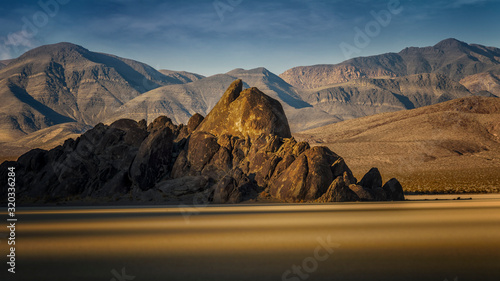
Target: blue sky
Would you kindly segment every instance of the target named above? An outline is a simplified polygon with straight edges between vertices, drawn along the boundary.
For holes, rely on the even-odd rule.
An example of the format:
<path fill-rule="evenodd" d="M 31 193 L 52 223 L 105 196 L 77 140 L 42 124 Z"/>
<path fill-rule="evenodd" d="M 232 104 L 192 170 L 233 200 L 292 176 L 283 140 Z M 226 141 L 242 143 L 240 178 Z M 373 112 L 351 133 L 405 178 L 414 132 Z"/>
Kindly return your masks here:
<path fill-rule="evenodd" d="M 30 49 L 41 45 L 62 42 L 71 42 L 95 51 L 110 53 L 144 62 L 158 69 L 184 70 L 207 75 L 227 72 L 235 68 L 265 67 L 278 75 L 293 66 L 338 63 L 352 56 L 366 56 L 389 52 L 397 52 L 408 46 L 431 46 L 444 39 L 452 37 L 466 42 L 500 47 L 500 0 L 454 0 L 450 1 L 430 0 L 339 1 L 313 0 L 262 1 L 258 0 L 216 0 L 163 1 L 149 0 L 135 1 L 127 0 L 89 1 L 66 0 L 43 0 L 39 1 L 10 1 L 0 6 L 0 59 L 15 57 Z M 374 14 L 391 15 L 380 23 L 375 21 Z M 367 36 L 368 41 L 360 40 L 359 29 Z M 341 46 L 349 46 L 347 53 Z"/>

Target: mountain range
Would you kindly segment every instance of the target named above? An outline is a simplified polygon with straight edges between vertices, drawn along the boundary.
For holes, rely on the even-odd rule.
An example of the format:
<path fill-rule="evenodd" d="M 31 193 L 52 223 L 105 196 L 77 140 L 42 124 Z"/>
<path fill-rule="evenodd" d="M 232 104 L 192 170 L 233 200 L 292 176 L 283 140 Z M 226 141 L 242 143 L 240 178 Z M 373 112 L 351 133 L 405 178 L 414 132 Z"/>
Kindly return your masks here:
<path fill-rule="evenodd" d="M 398 53 L 389 53 L 375 56 L 354 58 L 336 65 L 320 65 L 296 67 L 288 70 L 279 76 L 293 86 L 300 88 L 311 89 L 334 84 L 342 83 L 361 78 L 386 78 L 399 77 L 416 74 L 431 73 L 442 74 L 458 82 L 465 77 L 495 69 L 500 63 L 500 49 L 493 47 L 488 47 L 476 44 L 470 44 L 451 38 L 442 41 L 433 46 L 421 48 L 413 47 L 406 48 Z"/>
<path fill-rule="evenodd" d="M 85 124 L 94 124 L 100 122 L 125 103 L 130 100 L 148 91 L 160 86 L 184 83 L 175 77 L 162 74 L 146 64 L 110 55 L 92 52 L 82 47 L 67 43 L 43 46 L 29 51 L 11 62 L 0 71 L 0 95 L 4 101 L 0 107 L 1 133 L 0 140 L 10 140 L 53 125 L 70 122 L 77 122 Z"/>
<path fill-rule="evenodd" d="M 278 76 L 263 67 L 249 70 L 237 69 L 208 77 L 184 71 L 156 70 L 146 64 L 108 54 L 94 52 L 70 43 L 62 43 L 44 46 L 31 50 L 16 59 L 0 62 L 0 96 L 4 102 L 0 107 L 0 127 L 1 157 L 11 159 L 34 147 L 44 147 L 64 140 L 66 136 L 73 136 L 100 122 L 110 124 L 117 119 L 128 118 L 138 121 L 144 119 L 149 123 L 159 116 L 166 115 L 176 124 L 186 123 L 195 113 L 207 115 L 234 79 L 243 79 L 244 88 L 257 87 L 266 94 L 280 101 L 287 116 L 292 132 L 299 132 L 346 120 L 375 114 L 416 108 L 454 99 L 477 95 L 486 96 L 496 96 L 500 94 L 500 49 L 467 43 L 452 39 L 447 39 L 432 47 L 418 48 L 406 48 L 400 52 L 353 59 L 334 65 L 321 65 L 291 68 Z M 35 133 L 43 129 L 44 134 L 56 137 L 47 138 Z"/>

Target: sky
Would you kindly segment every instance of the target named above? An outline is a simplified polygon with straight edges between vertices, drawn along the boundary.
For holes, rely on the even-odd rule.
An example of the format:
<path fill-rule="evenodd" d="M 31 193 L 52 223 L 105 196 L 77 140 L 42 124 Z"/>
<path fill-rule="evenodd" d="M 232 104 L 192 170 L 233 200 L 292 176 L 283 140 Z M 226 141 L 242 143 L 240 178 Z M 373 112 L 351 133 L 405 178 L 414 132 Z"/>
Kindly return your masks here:
<path fill-rule="evenodd" d="M 367 56 L 398 51 L 411 46 L 419 47 L 432 46 L 444 39 L 453 38 L 469 43 L 500 47 L 500 0 L 385 0 L 381 1 L 353 0 L 344 1 L 336 0 L 187 0 L 181 1 L 133 0 L 54 0 L 20 1 L 3 1 L 0 7 L 0 60 L 17 57 L 28 50 L 42 45 L 63 42 L 69 42 L 80 45 L 92 51 L 107 53 L 144 62 L 157 69 L 184 70 L 208 76 L 229 71 L 235 68 L 249 69 L 259 67 L 264 67 L 277 74 L 296 66 L 339 63 L 352 57 Z"/>

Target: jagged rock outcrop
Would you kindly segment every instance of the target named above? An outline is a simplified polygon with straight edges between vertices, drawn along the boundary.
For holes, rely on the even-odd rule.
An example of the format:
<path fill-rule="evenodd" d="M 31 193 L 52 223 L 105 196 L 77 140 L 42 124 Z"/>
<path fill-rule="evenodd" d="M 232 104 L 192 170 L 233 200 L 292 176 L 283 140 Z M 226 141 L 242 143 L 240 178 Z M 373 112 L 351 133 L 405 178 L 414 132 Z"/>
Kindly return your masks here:
<path fill-rule="evenodd" d="M 387 196 L 385 192 L 382 188 L 382 176 L 377 168 L 371 168 L 365 175 L 357 185 L 352 186 L 352 190 L 359 196 L 361 200 L 372 201 L 387 201 Z"/>
<path fill-rule="evenodd" d="M 317 147 L 307 148 L 302 153 L 293 155 L 297 158 L 291 163 L 289 167 L 271 180 L 270 189 L 270 194 L 276 198 L 287 201 L 306 201 L 315 200 L 325 192 L 333 180 L 333 175 L 331 165 L 340 158 L 326 147 Z"/>
<path fill-rule="evenodd" d="M 202 131 L 214 134 L 219 136 L 225 134 L 246 138 L 246 137 L 255 138 L 262 134 L 269 135 L 276 135 L 285 138 L 291 137 L 291 134 L 287 119 L 280 103 L 276 100 L 264 94 L 256 88 L 250 88 L 242 91 L 243 82 L 239 79 L 233 82 L 217 104 L 198 127 L 196 131 Z"/>
<path fill-rule="evenodd" d="M 401 185 L 394 178 L 382 187 L 382 179 L 376 167 L 367 173 L 359 183 L 343 159 L 326 147 L 311 147 L 307 142 L 298 142 L 291 136 L 286 117 L 280 103 L 254 88 L 242 90 L 242 80 L 235 80 L 208 116 L 194 115 L 186 125 L 176 125 L 167 117 L 159 117 L 147 126 L 145 121 L 136 122 L 128 119 L 119 120 L 108 126 L 99 124 L 76 140 L 67 140 L 64 144 L 49 151 L 33 150 L 20 157 L 17 162 L 6 162 L 1 165 L 0 173 L 8 170 L 4 167 L 14 165 L 18 171 L 20 200 L 50 200 L 59 201 L 65 198 L 119 199 L 132 196 L 134 200 L 162 202 L 182 202 L 199 200 L 216 203 L 236 203 L 249 200 L 279 200 L 285 202 L 337 202 L 367 200 L 404 200 Z"/>

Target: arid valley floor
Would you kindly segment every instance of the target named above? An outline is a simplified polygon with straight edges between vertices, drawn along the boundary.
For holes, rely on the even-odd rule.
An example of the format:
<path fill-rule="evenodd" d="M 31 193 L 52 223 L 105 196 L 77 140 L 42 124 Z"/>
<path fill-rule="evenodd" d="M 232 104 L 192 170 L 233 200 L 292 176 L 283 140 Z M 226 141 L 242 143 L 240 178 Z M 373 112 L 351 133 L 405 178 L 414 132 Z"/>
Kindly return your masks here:
<path fill-rule="evenodd" d="M 19 223 L 18 272 L 15 280 L 31 280 L 35 274 L 44 280 L 43 276 L 50 276 L 50 280 L 111 280 L 120 276 L 126 280 L 237 280 L 461 280 L 499 280 L 500 246 L 500 195 L 468 195 L 461 198 L 470 200 L 451 200 L 454 196 L 435 196 L 409 196 L 406 202 L 350 203 L 292 205 L 284 204 L 176 207 L 63 208 L 25 209 L 18 211 L 23 223 Z M 439 197 L 443 200 L 423 200 Z"/>

